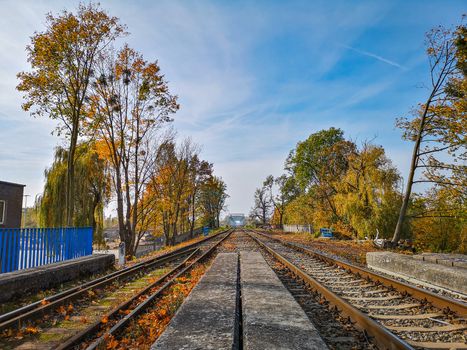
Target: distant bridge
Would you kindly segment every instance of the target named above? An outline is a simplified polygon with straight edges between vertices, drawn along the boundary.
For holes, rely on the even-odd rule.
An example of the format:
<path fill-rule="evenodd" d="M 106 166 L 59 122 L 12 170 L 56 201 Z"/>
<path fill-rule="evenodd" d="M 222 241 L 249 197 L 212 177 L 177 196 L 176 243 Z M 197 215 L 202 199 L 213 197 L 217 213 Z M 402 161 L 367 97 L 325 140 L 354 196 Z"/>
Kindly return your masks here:
<path fill-rule="evenodd" d="M 244 214 L 242 213 L 232 213 L 227 216 L 227 221 L 229 226 L 236 227 L 244 226 L 246 223 L 246 218 Z"/>

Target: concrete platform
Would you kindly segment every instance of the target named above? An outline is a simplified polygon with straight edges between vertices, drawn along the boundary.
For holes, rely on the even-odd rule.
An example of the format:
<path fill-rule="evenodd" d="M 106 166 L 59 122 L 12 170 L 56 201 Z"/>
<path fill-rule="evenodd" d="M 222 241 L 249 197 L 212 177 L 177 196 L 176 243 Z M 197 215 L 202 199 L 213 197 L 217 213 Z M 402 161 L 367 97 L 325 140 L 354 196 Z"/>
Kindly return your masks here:
<path fill-rule="evenodd" d="M 234 343 L 235 327 L 238 268 L 238 255 L 234 253 L 222 253 L 217 256 L 208 270 L 186 299 L 162 335 L 153 345 L 150 349 L 164 349 L 168 350 L 189 349 L 232 349 Z"/>
<path fill-rule="evenodd" d="M 458 267 L 467 268 L 467 256 L 462 254 L 455 254 L 433 253 L 421 253 L 423 254 L 413 255 L 413 258 L 434 263 L 451 267 Z"/>
<path fill-rule="evenodd" d="M 266 262 L 259 252 L 242 252 L 240 258 L 240 269 L 243 325 L 243 348 L 247 350 L 280 349 L 327 349 L 326 345 L 302 309 Z"/>
<path fill-rule="evenodd" d="M 94 254 L 89 256 L 51 264 L 45 265 L 39 267 L 0 274 L 0 302 L 5 302 L 24 294 L 55 287 L 65 282 L 81 277 L 105 271 L 113 266 L 115 259 L 114 255 L 108 254 Z"/>
<path fill-rule="evenodd" d="M 456 292 L 467 294 L 467 257 L 459 254 L 452 255 L 446 254 L 425 254 L 412 256 L 388 252 L 368 252 L 366 258 L 368 267 L 394 276 L 403 278 L 414 282 L 418 281 L 450 290 Z"/>

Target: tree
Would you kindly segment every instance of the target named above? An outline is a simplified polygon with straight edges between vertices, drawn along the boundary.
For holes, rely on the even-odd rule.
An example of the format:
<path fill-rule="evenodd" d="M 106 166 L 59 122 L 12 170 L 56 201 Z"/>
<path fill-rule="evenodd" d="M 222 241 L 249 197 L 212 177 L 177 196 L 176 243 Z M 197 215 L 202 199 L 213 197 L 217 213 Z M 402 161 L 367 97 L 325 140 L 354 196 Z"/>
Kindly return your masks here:
<path fill-rule="evenodd" d="M 406 216 L 414 183 L 432 183 L 436 186 L 458 188 L 460 192 L 465 192 L 466 180 L 465 174 L 467 168 L 463 165 L 459 166 L 455 163 L 462 158 L 465 162 L 466 129 L 465 112 L 465 95 L 459 91 L 465 84 L 465 74 L 462 78 L 462 61 L 457 59 L 463 55 L 457 51 L 457 46 L 465 47 L 465 28 L 460 27 L 457 33 L 439 27 L 427 33 L 427 52 L 430 66 L 431 90 L 426 101 L 421 105 L 413 120 L 401 119 L 397 123 L 404 131 L 403 137 L 414 142 L 413 150 L 406 188 L 392 242 L 397 243 L 400 238 Z M 420 180 L 415 180 L 416 170 L 420 168 L 424 170 Z M 456 152 L 462 152 L 459 157 Z"/>
<path fill-rule="evenodd" d="M 157 168 L 151 181 L 151 186 L 152 198 L 156 205 L 162 225 L 167 244 L 171 245 L 175 244 L 176 237 L 179 233 L 179 229 L 183 224 L 184 219 L 188 219 L 191 202 L 191 198 L 193 194 L 193 163 L 198 160 L 197 151 L 197 146 L 192 143 L 190 139 L 186 139 L 178 148 L 174 141 L 163 143 L 158 151 L 157 164 Z"/>
<path fill-rule="evenodd" d="M 144 195 L 144 202 L 148 208 L 152 205 L 152 223 L 154 230 L 163 234 L 168 245 L 175 245 L 177 236 L 188 228 L 191 236 L 193 235 L 193 229 L 196 222 L 202 224 L 206 223 L 213 227 L 218 226 L 220 213 L 224 206 L 226 196 L 225 191 L 226 187 L 222 180 L 212 175 L 212 164 L 199 159 L 199 147 L 189 139 L 185 139 L 178 147 L 172 138 L 160 145 L 157 154 L 156 168 Z"/>
<path fill-rule="evenodd" d="M 65 192 L 65 224 L 71 226 L 73 221 L 75 200 L 75 154 L 85 115 L 86 99 L 88 95 L 89 83 L 95 71 L 96 58 L 112 41 L 124 34 L 124 28 L 115 17 L 110 16 L 96 5 L 91 3 L 87 5 L 79 4 L 76 14 L 64 10 L 61 14 L 56 16 L 50 13 L 46 17 L 46 31 L 34 34 L 31 39 L 31 44 L 26 47 L 28 57 L 32 70 L 28 72 L 22 72 L 18 74 L 20 82 L 16 89 L 25 93 L 25 101 L 21 107 L 26 111 L 30 111 L 33 116 L 46 116 L 60 121 L 58 133 L 64 132 L 69 141 L 67 153 L 68 157 L 66 165 L 67 172 Z"/>
<path fill-rule="evenodd" d="M 334 128 L 323 130 L 310 135 L 307 140 L 298 143 L 295 149 L 291 151 L 286 161 L 285 168 L 294 179 L 300 191 L 301 195 L 306 195 L 312 198 L 312 202 L 317 202 L 321 215 L 320 223 L 329 225 L 338 222 L 345 222 L 344 218 L 340 216 L 337 210 L 335 202 L 335 196 L 337 192 L 336 185 L 345 174 L 348 168 L 348 156 L 355 151 L 356 147 L 354 143 L 344 139 L 342 130 Z"/>
<path fill-rule="evenodd" d="M 364 143 L 362 149 L 350 154 L 348 158 L 348 168 L 345 174 L 335 186 L 337 190 L 335 200 L 337 212 L 345 221 L 343 227 L 350 227 L 357 238 L 374 237 L 378 230 L 382 237 L 387 237 L 397 220 L 397 207 L 400 203 L 400 195 L 397 189 L 400 178 L 397 170 L 386 156 L 383 147 Z"/>
<path fill-rule="evenodd" d="M 71 221 L 74 226 L 92 226 L 97 240 L 102 236 L 103 220 L 103 210 L 110 197 L 110 176 L 106 161 L 98 155 L 95 143 L 82 143 L 77 145 L 74 162 L 75 164 L 75 176 L 76 180 L 73 184 L 75 194 L 75 211 Z M 66 217 L 66 185 L 67 171 L 68 151 L 60 147 L 56 148 L 54 161 L 51 167 L 45 171 L 46 182 L 44 188 L 43 194 L 37 202 L 39 207 L 40 225 L 48 227 L 60 227 L 65 225 Z"/>
<path fill-rule="evenodd" d="M 147 185 L 154 175 L 157 159 L 157 151 L 164 138 L 159 133 L 160 129 L 171 120 L 170 115 L 178 111 L 177 97 L 170 94 L 167 83 L 161 73 L 157 62 L 149 62 L 139 53 L 126 45 L 115 54 L 110 51 L 103 52 L 99 57 L 96 73 L 96 77 L 92 83 L 92 92 L 90 96 L 88 115 L 89 130 L 97 138 L 103 140 L 105 153 L 109 162 L 112 173 L 113 186 L 117 199 L 117 210 L 120 240 L 125 242 L 126 254 L 132 256 L 136 250 L 142 231 L 137 234 L 138 222 L 141 218 L 140 204 Z"/>
<path fill-rule="evenodd" d="M 204 160 L 200 160 L 196 153 L 191 160 L 190 163 L 189 175 L 190 177 L 189 181 L 191 190 L 188 198 L 190 214 L 188 219 L 190 227 L 190 237 L 193 237 L 193 235 L 196 219 L 196 215 L 199 208 L 199 193 L 203 184 L 211 177 L 213 176 L 213 171 L 212 164 Z"/>
<path fill-rule="evenodd" d="M 410 221 L 416 248 L 423 251 L 448 252 L 457 252 L 463 254 L 467 254 L 467 207 L 460 197 L 453 197 L 450 190 L 442 187 L 434 188 L 430 189 L 428 194 L 424 196 L 418 195 L 413 196 L 409 213 Z M 442 211 L 450 215 L 440 215 L 435 213 Z"/>
<path fill-rule="evenodd" d="M 216 228 L 220 226 L 220 215 L 223 210 L 225 206 L 225 202 L 228 197 L 226 190 L 227 188 L 225 182 L 219 177 L 211 175 L 201 186 L 199 195 L 200 207 L 204 217 L 204 221 L 212 228 Z"/>
<path fill-rule="evenodd" d="M 285 166 L 289 176 L 284 175 L 276 180 L 279 185 L 279 192 L 273 200 L 276 208 L 275 214 L 279 221 L 297 224 L 312 224 L 316 227 L 332 227 L 337 232 L 346 236 L 362 237 L 373 237 L 378 229 L 386 237 L 396 220 L 397 206 L 401 198 L 397 188 L 400 177 L 397 170 L 386 156 L 383 148 L 365 142 L 360 150 L 352 141 L 344 139 L 342 130 L 332 128 L 311 134 L 307 140 L 298 143 L 296 148 L 290 153 Z M 272 189 L 273 178 L 269 176 L 265 183 L 268 188 Z"/>
<path fill-rule="evenodd" d="M 283 218 L 283 222 L 290 224 L 311 225 L 315 226 L 320 224 L 323 221 L 320 217 L 320 208 L 310 195 L 299 195 L 288 202 L 285 208 Z"/>
<path fill-rule="evenodd" d="M 268 176 L 262 185 L 269 191 L 270 202 L 272 203 L 274 210 L 273 215 L 273 219 L 277 214 L 278 218 L 278 223 L 280 228 L 284 227 L 283 226 L 283 220 L 287 203 L 288 203 L 298 195 L 298 189 L 295 183 L 295 179 L 284 174 L 279 177 L 275 178 L 271 175 Z M 277 190 L 274 188 L 277 187 Z"/>
<path fill-rule="evenodd" d="M 271 209 L 273 208 L 273 203 L 272 203 L 270 195 L 268 191 L 268 187 L 263 185 L 262 187 L 255 190 L 254 197 L 254 205 L 251 211 L 250 216 L 254 218 L 259 219 L 263 225 L 267 224 Z"/>

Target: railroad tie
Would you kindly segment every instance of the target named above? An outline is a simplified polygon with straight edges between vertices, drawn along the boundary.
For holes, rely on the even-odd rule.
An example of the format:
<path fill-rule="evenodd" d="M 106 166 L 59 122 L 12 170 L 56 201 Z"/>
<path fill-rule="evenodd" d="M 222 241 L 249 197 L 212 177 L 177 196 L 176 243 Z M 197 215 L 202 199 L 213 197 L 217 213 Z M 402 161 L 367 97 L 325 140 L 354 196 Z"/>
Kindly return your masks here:
<path fill-rule="evenodd" d="M 385 301 L 399 299 L 403 298 L 403 296 L 399 295 L 391 295 L 393 296 L 377 297 L 350 297 L 344 296 L 345 299 L 355 301 Z"/>
<path fill-rule="evenodd" d="M 399 315 L 395 314 L 391 315 L 383 315 L 370 313 L 369 316 L 373 318 L 387 320 L 414 320 L 427 319 L 436 317 L 443 316 L 443 314 L 439 313 L 417 314 L 413 315 Z"/>
<path fill-rule="evenodd" d="M 467 345 L 466 343 L 452 342 L 454 343 L 446 342 L 420 342 L 412 341 L 408 340 L 407 343 L 415 347 L 426 349 L 434 349 L 441 350 L 445 349 L 447 350 L 456 349 L 458 350 L 463 349 L 467 349 Z"/>
<path fill-rule="evenodd" d="M 458 331 L 462 330 L 467 329 L 467 324 L 455 324 L 457 325 L 438 326 L 430 327 L 424 328 L 426 327 L 408 326 L 385 326 L 387 329 L 395 331 L 404 332 L 443 332 Z"/>
<path fill-rule="evenodd" d="M 406 309 L 418 307 L 421 307 L 421 304 L 417 303 L 409 303 L 409 304 L 389 305 L 358 305 L 356 304 L 352 306 L 359 308 L 374 309 Z"/>

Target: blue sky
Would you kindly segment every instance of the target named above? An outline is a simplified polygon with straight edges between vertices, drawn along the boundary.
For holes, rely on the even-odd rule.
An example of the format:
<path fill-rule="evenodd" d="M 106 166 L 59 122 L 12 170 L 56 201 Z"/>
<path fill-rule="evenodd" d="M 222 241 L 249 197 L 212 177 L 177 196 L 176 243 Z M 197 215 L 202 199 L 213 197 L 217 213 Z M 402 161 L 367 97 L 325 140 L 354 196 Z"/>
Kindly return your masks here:
<path fill-rule="evenodd" d="M 405 115 L 427 96 L 428 66 L 424 48 L 424 33 L 436 25 L 452 26 L 460 23 L 461 15 L 467 12 L 466 1 L 179 1 L 101 1 L 101 5 L 128 26 L 129 36 L 124 40 L 150 60 L 158 59 L 172 91 L 179 95 L 181 106 L 174 123 L 180 137 L 188 136 L 201 145 L 204 158 L 214 163 L 216 173 L 226 181 L 230 197 L 228 203 L 229 211 L 247 213 L 252 204 L 253 191 L 268 174 L 281 175 L 286 155 L 297 143 L 315 131 L 333 126 L 343 128 L 346 136 L 358 142 L 371 139 L 385 147 L 389 156 L 405 176 L 412 146 L 400 139 L 400 131 L 394 128 L 395 118 Z M 2 12 L 0 20 L 0 179 L 27 184 L 25 192 L 33 197 L 42 190 L 44 169 L 52 162 L 54 146 L 64 142 L 51 133 L 55 123 L 46 119 L 34 119 L 20 109 L 21 95 L 15 90 L 17 72 L 28 69 L 24 49 L 34 31 L 43 31 L 45 12 L 76 8 L 77 1 L 0 1 Z"/>

